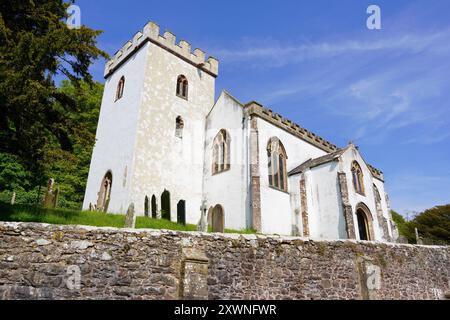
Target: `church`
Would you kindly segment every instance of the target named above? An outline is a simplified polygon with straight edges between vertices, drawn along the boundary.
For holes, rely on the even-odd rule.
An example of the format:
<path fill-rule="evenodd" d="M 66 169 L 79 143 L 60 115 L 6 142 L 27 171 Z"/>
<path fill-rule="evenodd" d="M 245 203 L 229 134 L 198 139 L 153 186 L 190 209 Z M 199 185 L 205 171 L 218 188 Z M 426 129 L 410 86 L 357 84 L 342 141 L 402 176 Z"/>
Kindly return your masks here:
<path fill-rule="evenodd" d="M 83 208 L 111 213 L 124 214 L 132 203 L 137 214 L 182 223 L 197 224 L 201 219 L 203 210 L 207 212 L 207 223 L 213 232 L 223 232 L 227 229 L 237 230 L 252 229 L 259 233 L 299 236 L 314 239 L 350 239 L 385 242 L 395 242 L 399 235 L 390 213 L 389 199 L 385 191 L 383 173 L 366 162 L 359 150 L 352 142 L 342 149 L 257 102 L 243 103 L 224 90 L 215 101 L 215 80 L 218 75 L 219 63 L 214 57 L 205 58 L 205 53 L 199 49 L 191 50 L 191 45 L 183 40 L 177 43 L 175 35 L 167 30 L 161 36 L 158 24 L 150 22 L 123 46 L 105 66 L 105 86 Z"/>

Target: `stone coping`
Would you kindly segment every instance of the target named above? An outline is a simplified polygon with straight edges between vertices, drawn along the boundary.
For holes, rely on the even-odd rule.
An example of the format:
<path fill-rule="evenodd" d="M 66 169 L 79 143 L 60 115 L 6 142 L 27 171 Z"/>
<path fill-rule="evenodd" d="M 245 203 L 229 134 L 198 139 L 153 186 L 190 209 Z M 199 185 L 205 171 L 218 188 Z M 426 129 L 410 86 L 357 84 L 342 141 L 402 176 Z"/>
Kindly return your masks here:
<path fill-rule="evenodd" d="M 363 241 L 348 239 L 335 240 L 327 239 L 318 239 L 289 236 L 271 235 L 249 234 L 230 234 L 208 233 L 193 231 L 184 231 L 148 229 L 131 229 L 108 227 L 99 227 L 79 225 L 59 225 L 40 223 L 18 222 L 0 222 L 0 233 L 5 229 L 12 229 L 18 232 L 29 229 L 63 231 L 85 231 L 110 233 L 137 234 L 147 234 L 152 237 L 169 236 L 187 236 L 214 239 L 231 240 L 244 240 L 248 241 L 257 240 L 265 240 L 288 244 L 296 242 L 309 243 L 340 244 L 354 244 L 374 246 L 381 245 L 391 247 L 406 247 L 417 248 L 440 249 L 445 249 L 450 250 L 450 246 L 446 246 L 430 245 L 432 246 L 410 244 L 367 241 Z"/>

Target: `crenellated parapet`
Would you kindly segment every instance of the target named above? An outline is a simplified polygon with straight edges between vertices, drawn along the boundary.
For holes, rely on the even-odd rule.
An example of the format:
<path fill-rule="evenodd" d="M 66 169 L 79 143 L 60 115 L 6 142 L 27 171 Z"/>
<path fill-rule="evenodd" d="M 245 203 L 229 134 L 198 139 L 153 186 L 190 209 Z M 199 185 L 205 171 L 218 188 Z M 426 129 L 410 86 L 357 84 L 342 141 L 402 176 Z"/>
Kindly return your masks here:
<path fill-rule="evenodd" d="M 205 72 L 217 78 L 219 65 L 218 60 L 210 56 L 205 61 L 205 52 L 198 48 L 192 51 L 191 50 L 191 44 L 184 40 L 182 40 L 178 43 L 176 43 L 176 37 L 171 31 L 165 31 L 163 35 L 160 35 L 160 28 L 155 22 L 150 22 L 145 25 L 143 30 L 136 33 L 133 38 L 126 43 L 121 49 L 117 51 L 113 58 L 106 63 L 104 75 L 106 79 L 110 75 L 133 54 L 149 41 L 168 51 Z"/>
<path fill-rule="evenodd" d="M 337 146 L 324 139 L 310 131 L 302 127 L 288 119 L 284 118 L 279 114 L 274 112 L 271 110 L 264 107 L 256 102 L 250 102 L 245 106 L 248 115 L 254 114 L 267 121 L 283 129 L 296 136 L 329 153 L 334 152 L 338 150 Z"/>

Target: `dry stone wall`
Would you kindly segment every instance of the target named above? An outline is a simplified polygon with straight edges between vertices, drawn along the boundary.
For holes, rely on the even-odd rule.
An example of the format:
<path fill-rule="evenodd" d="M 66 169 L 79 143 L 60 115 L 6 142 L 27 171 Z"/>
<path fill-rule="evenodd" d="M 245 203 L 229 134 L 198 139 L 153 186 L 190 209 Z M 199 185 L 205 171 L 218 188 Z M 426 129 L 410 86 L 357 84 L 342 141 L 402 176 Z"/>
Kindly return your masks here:
<path fill-rule="evenodd" d="M 122 230 L 118 229 L 19 223 L 0 223 L 0 299 L 276 299 L 444 299 L 449 290 L 449 247 L 433 247 L 348 241 L 318 242 L 297 238 L 245 235 L 228 235 L 141 230 Z"/>

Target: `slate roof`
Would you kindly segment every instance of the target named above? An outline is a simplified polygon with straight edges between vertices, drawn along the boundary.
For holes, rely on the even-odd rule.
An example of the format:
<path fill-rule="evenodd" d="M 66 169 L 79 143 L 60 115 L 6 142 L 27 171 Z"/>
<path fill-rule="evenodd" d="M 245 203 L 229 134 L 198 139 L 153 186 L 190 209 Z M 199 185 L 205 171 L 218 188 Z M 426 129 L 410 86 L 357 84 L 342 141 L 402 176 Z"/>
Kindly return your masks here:
<path fill-rule="evenodd" d="M 301 173 L 310 168 L 312 168 L 320 165 L 326 163 L 333 161 L 337 159 L 346 151 L 348 147 L 347 148 L 341 149 L 337 151 L 317 158 L 308 160 L 289 172 L 288 175 L 289 176 L 295 175 Z"/>

